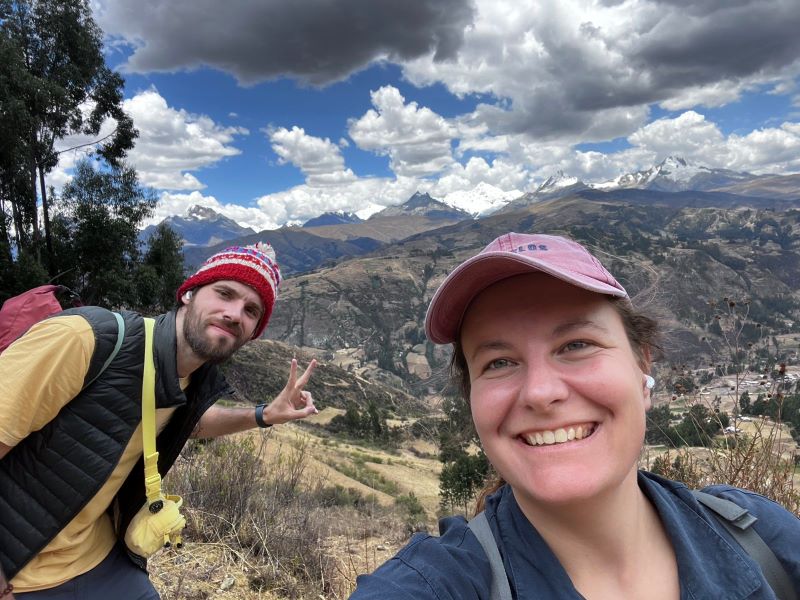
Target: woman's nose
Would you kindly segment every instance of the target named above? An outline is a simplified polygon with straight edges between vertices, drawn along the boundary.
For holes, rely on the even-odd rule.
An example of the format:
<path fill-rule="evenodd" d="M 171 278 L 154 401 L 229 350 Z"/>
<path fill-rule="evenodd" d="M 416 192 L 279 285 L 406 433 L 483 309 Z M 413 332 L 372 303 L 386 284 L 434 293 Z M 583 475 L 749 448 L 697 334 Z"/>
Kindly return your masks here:
<path fill-rule="evenodd" d="M 562 376 L 557 369 L 546 360 L 528 364 L 519 394 L 519 401 L 524 407 L 539 411 L 548 411 L 568 397 L 568 387 Z"/>

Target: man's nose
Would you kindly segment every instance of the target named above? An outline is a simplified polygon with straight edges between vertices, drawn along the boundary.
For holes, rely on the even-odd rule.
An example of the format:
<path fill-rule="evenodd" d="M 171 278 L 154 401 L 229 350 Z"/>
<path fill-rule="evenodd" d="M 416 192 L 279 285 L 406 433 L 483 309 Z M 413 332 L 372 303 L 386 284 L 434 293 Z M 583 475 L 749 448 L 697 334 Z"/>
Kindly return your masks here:
<path fill-rule="evenodd" d="M 223 318 L 238 323 L 242 321 L 245 309 L 245 303 L 240 300 L 231 300 L 225 303 L 223 311 Z"/>

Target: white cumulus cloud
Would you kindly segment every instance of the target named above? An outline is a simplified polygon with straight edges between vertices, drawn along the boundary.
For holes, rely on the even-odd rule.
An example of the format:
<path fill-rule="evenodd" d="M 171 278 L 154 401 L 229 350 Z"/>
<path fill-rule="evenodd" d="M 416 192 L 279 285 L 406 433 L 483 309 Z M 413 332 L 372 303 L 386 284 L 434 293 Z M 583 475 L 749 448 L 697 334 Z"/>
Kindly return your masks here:
<path fill-rule="evenodd" d="M 137 169 L 142 183 L 159 189 L 174 190 L 198 190 L 205 187 L 192 172 L 214 164 L 223 159 L 237 155 L 241 152 L 232 145 L 236 135 L 248 135 L 248 130 L 241 127 L 227 127 L 217 124 L 208 116 L 191 114 L 184 110 L 170 107 L 162 96 L 154 88 L 140 93 L 124 102 L 124 109 L 133 119 L 135 127 L 139 130 L 139 137 L 133 150 L 129 152 L 128 160 Z"/>
<path fill-rule="evenodd" d="M 399 176 L 424 176 L 438 173 L 453 163 L 451 142 L 456 134 L 456 128 L 445 119 L 427 107 L 421 107 L 415 102 L 407 103 L 396 87 L 385 86 L 371 93 L 373 108 L 361 117 L 349 122 L 349 135 L 360 148 L 389 156 L 391 169 Z"/>
<path fill-rule="evenodd" d="M 294 126 L 290 129 L 279 128 L 266 131 L 272 146 L 282 164 L 289 163 L 299 168 L 305 174 L 308 184 L 313 185 L 340 184 L 355 180 L 355 176 L 350 169 L 346 169 L 340 147 L 326 138 L 320 138 L 307 134 L 303 128 Z"/>

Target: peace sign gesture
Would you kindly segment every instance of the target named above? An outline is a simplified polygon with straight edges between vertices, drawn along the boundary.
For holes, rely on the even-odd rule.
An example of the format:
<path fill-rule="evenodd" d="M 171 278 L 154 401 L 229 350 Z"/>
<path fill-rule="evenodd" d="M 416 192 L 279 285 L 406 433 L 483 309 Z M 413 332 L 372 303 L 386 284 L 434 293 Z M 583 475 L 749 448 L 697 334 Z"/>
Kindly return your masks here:
<path fill-rule="evenodd" d="M 316 414 L 319 412 L 314 405 L 311 393 L 303 389 L 315 368 L 317 363 L 315 359 L 312 360 L 301 376 L 297 377 L 298 364 L 296 359 L 292 359 L 291 364 L 289 378 L 286 385 L 282 390 L 263 411 L 263 420 L 269 424 L 280 424 L 304 418 L 312 414 Z"/>

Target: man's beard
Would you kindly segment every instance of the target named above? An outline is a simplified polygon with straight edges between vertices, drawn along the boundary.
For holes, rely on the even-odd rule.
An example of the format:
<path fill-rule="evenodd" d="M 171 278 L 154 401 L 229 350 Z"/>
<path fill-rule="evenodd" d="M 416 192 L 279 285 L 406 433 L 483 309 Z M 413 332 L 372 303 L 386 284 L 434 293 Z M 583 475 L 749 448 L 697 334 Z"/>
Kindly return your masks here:
<path fill-rule="evenodd" d="M 212 364 L 217 364 L 225 361 L 248 340 L 242 339 L 242 328 L 240 324 L 211 320 L 203 323 L 200 316 L 194 309 L 193 305 L 189 303 L 183 323 L 183 336 L 194 354 Z M 223 339 L 216 341 L 206 333 L 206 329 L 209 324 L 217 324 L 232 332 L 236 337 L 232 344 L 226 344 Z"/>

